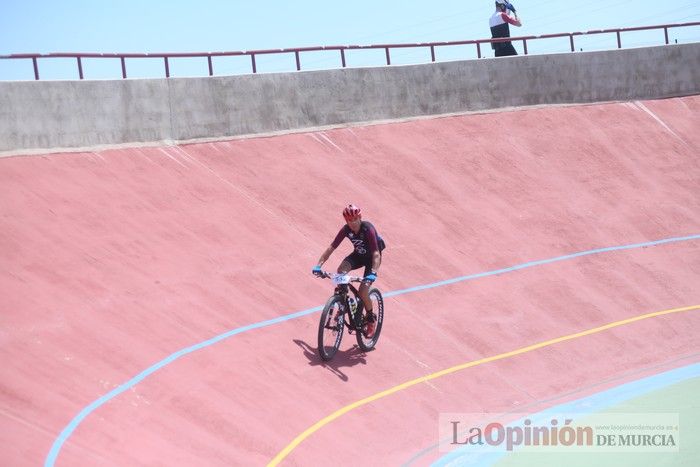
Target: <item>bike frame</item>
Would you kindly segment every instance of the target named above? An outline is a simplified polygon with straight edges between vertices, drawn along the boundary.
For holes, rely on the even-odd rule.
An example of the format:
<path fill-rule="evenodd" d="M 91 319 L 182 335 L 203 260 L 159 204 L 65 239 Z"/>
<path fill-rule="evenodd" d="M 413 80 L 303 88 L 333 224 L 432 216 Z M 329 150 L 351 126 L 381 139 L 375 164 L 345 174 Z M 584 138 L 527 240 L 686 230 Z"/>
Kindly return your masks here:
<path fill-rule="evenodd" d="M 359 331 L 361 327 L 361 322 L 357 323 L 357 318 L 362 316 L 362 310 L 364 305 L 357 289 L 353 285 L 348 283 L 349 284 L 337 284 L 334 295 L 339 296 L 342 300 L 344 307 L 342 313 L 345 324 L 350 329 L 357 331 Z M 349 294 L 351 291 L 357 304 L 357 307 L 354 314 L 350 313 Z"/>
<path fill-rule="evenodd" d="M 351 283 L 362 283 L 365 279 L 363 277 L 355 276 L 351 276 L 347 274 L 336 274 L 324 271 L 321 271 L 320 277 L 332 279 L 335 283 L 337 278 L 344 278 L 345 282 L 343 283 L 336 283 L 334 295 L 340 297 L 344 306 L 343 315 L 351 315 L 347 312 L 349 308 L 348 293 L 352 293 L 357 304 L 357 311 L 360 312 L 355 314 L 361 317 L 364 304 L 359 294 L 359 290 Z M 350 329 L 357 331 L 361 328 L 361 323 L 355 323 L 355 316 L 350 316 L 350 323 L 346 318 L 345 323 Z"/>
<path fill-rule="evenodd" d="M 363 312 L 364 304 L 359 295 L 359 290 L 351 283 L 356 282 L 363 282 L 364 278 L 351 276 L 344 274 L 333 274 L 320 270 L 316 275 L 323 278 L 331 278 L 335 286 L 334 294 L 326 302 L 319 325 L 318 336 L 319 352 L 323 360 L 330 360 L 338 349 L 342 340 L 343 328 L 347 326 L 349 335 L 355 333 L 358 345 L 363 351 L 369 351 L 373 349 L 377 341 L 383 320 L 383 301 L 380 291 L 376 288 L 371 290 L 369 294 L 376 293 L 378 297 L 378 325 L 372 336 L 368 337 L 362 329 L 366 323 Z M 325 337 L 328 329 L 336 333 L 335 340 L 331 346 Z M 357 307 L 353 313 L 350 306 L 350 293 L 356 301 Z M 338 308 L 335 317 L 335 323 L 333 323 L 332 305 L 336 304 Z"/>

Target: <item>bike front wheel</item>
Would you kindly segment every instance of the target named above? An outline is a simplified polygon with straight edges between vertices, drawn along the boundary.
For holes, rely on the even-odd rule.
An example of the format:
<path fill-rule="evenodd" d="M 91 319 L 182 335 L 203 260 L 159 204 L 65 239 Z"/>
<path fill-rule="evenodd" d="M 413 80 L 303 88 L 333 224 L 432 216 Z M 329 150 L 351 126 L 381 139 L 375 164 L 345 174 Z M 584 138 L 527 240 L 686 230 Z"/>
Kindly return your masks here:
<path fill-rule="evenodd" d="M 363 313 L 360 329 L 356 334 L 357 342 L 361 350 L 366 351 L 372 350 L 375 346 L 379 338 L 382 328 L 384 312 L 383 303 L 383 298 L 380 291 L 376 288 L 374 288 L 369 291 L 369 295 L 372 305 L 372 309 L 375 316 L 375 329 L 372 335 L 367 335 L 367 325 L 368 323 L 366 309 Z"/>
<path fill-rule="evenodd" d="M 321 357 L 325 362 L 331 360 L 336 353 L 341 343 L 344 327 L 344 317 L 343 319 L 344 303 L 343 298 L 335 294 L 327 301 L 320 318 L 318 333 L 318 350 Z"/>

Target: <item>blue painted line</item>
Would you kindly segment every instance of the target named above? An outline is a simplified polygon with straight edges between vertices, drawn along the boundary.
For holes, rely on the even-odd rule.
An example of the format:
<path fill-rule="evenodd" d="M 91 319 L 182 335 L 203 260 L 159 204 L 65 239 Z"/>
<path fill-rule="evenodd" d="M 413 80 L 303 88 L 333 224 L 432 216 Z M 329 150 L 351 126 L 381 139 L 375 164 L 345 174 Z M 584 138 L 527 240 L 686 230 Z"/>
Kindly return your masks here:
<path fill-rule="evenodd" d="M 594 394 L 590 396 L 549 408 L 543 411 L 531 415 L 527 417 L 535 423 L 547 420 L 553 415 L 565 413 L 590 414 L 603 411 L 629 400 L 667 387 L 690 379 L 700 377 L 700 363 L 696 363 L 618 386 L 614 388 Z M 467 466 L 482 467 L 492 465 L 508 453 L 502 452 L 481 452 L 470 450 L 468 445 L 443 456 L 430 466 L 435 467 L 448 467 Z M 513 422 L 512 426 L 522 423 L 523 419 Z"/>
<path fill-rule="evenodd" d="M 54 442 L 45 461 L 45 467 L 53 467 L 63 445 L 83 420 L 91 413 L 110 400 L 133 387 L 155 372 L 183 356 L 204 348 L 241 333 L 270 326 L 308 315 L 321 310 L 323 306 L 318 306 L 309 309 L 285 315 L 268 320 L 237 328 L 176 352 L 159 362 L 153 365 L 82 409 L 61 432 Z M 507 268 L 471 275 L 463 276 L 439 282 L 389 292 L 383 295 L 389 297 L 420 291 L 451 284 L 515 271 L 531 267 L 572 259 L 584 256 L 615 251 L 634 249 L 700 239 L 700 234 L 681 237 L 676 237 L 653 241 L 591 250 L 548 259 L 529 262 Z"/>
<path fill-rule="evenodd" d="M 548 259 L 533 261 L 506 268 L 465 276 L 458 277 L 443 281 L 409 288 L 395 291 L 384 294 L 387 297 L 439 287 L 464 281 L 506 273 L 528 268 L 572 259 L 597 254 L 610 252 L 642 248 L 670 243 L 680 242 L 700 239 L 700 235 L 690 235 L 690 236 L 670 238 L 656 241 L 609 247 L 590 250 Z"/>
<path fill-rule="evenodd" d="M 45 466 L 53 466 L 63 444 L 78 426 L 88 415 L 113 398 L 133 387 L 155 372 L 183 356 L 215 344 L 228 338 L 244 332 L 269 326 L 300 317 L 322 310 L 323 306 L 318 306 L 309 309 L 245 326 L 232 330 L 176 352 L 145 370 L 125 383 L 119 386 L 82 409 L 61 432 L 59 436 L 55 441 L 45 461 Z"/>

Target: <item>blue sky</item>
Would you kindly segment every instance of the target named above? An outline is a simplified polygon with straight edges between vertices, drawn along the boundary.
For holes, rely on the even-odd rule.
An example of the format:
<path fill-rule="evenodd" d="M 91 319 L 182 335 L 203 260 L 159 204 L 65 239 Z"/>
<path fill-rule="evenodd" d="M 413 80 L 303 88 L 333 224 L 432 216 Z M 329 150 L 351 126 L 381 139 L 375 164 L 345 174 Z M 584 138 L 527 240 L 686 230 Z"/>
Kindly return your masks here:
<path fill-rule="evenodd" d="M 372 44 L 463 40 L 489 37 L 488 19 L 495 8 L 490 0 L 428 2 L 415 0 L 334 2 L 328 1 L 234 1 L 208 0 L 132 1 L 107 2 L 78 0 L 50 1 L 28 0 L 4 0 L 0 20 L 0 54 L 66 52 L 179 52 L 230 51 L 327 45 Z M 700 21 L 700 0 L 682 0 L 672 3 L 648 0 L 594 0 L 577 2 L 550 0 L 513 0 L 524 26 L 512 30 L 512 35 L 529 35 L 682 22 Z M 39 62 L 42 79 L 74 79 L 78 75 L 74 59 L 46 59 Z M 119 60 L 92 59 L 84 63 L 86 78 L 120 78 Z M 163 77 L 163 62 L 157 59 L 139 60 L 126 60 L 129 77 Z M 33 79 L 31 61 L 0 60 L 0 79 Z M 302 53 L 302 69 L 334 68 L 340 64 L 338 52 Z M 181 59 L 171 62 L 172 76 L 197 76 L 207 74 L 206 59 Z M 294 68 L 294 57 L 288 56 L 260 57 L 258 67 L 261 72 L 287 71 Z M 250 71 L 250 59 L 214 59 L 215 74 L 245 73 Z M 384 59 L 383 51 L 355 51 L 347 55 L 351 67 L 381 65 Z M 392 64 L 421 63 L 429 60 L 428 50 L 405 49 L 392 51 Z M 614 35 L 577 38 L 577 49 L 592 50 L 614 48 Z M 477 56 L 474 45 L 438 49 L 438 60 L 469 59 Z M 568 50 L 568 39 L 529 42 L 530 53 L 563 52 Z M 653 33 L 630 33 L 622 38 L 625 46 L 650 45 L 664 39 L 661 31 Z M 700 41 L 700 26 L 670 31 L 672 41 Z M 521 54 L 523 45 L 515 44 Z"/>

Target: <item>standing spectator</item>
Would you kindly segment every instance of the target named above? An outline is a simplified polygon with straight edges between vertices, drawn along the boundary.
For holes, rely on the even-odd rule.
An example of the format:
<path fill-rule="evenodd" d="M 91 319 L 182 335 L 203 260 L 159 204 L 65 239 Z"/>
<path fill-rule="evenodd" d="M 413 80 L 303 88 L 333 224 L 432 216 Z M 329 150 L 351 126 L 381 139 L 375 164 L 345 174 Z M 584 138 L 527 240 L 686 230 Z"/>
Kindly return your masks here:
<path fill-rule="evenodd" d="M 503 38 L 510 37 L 509 23 L 520 28 L 521 23 L 513 5 L 506 0 L 495 0 L 495 4 L 496 10 L 490 19 L 490 27 L 493 38 Z M 518 55 L 511 41 L 506 42 L 492 43 L 492 48 L 494 49 L 496 57 Z"/>

